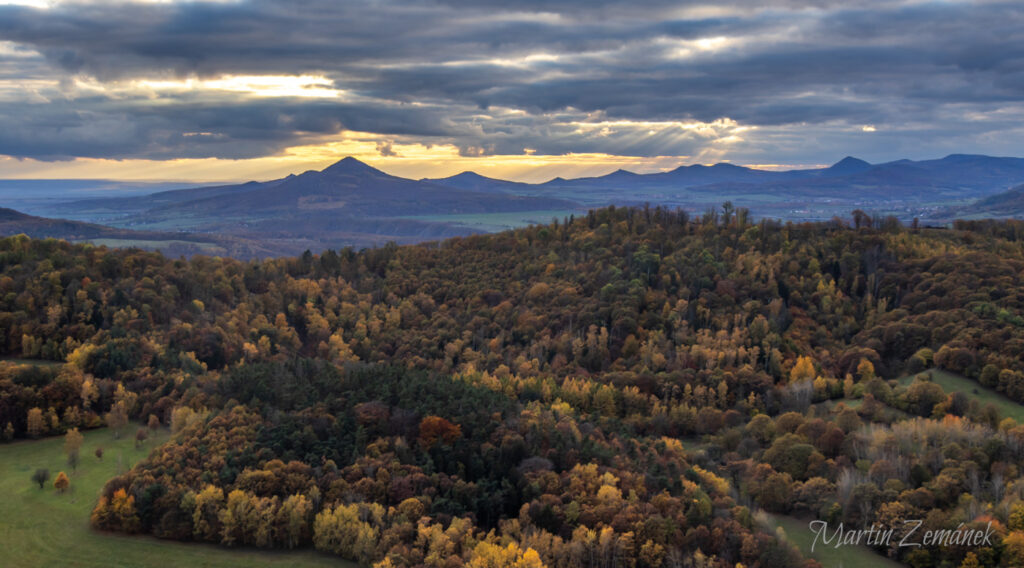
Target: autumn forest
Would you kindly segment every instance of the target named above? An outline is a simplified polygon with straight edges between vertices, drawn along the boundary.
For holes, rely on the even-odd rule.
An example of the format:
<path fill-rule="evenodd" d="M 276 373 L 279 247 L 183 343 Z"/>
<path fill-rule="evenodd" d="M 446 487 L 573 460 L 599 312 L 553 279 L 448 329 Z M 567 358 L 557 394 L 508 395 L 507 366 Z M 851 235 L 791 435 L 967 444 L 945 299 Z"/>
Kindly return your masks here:
<path fill-rule="evenodd" d="M 14 236 L 0 241 L 0 356 L 55 364 L 0 365 L 0 428 L 4 441 L 63 436 L 73 460 L 102 459 L 80 443 L 81 432 L 102 427 L 140 442 L 160 429 L 172 432 L 145 459 L 106 482 L 88 520 L 93 530 L 250 549 L 312 549 L 369 567 L 812 567 L 822 565 L 775 528 L 774 519 L 820 520 L 857 528 L 919 518 L 930 531 L 989 526 L 996 536 L 986 546 L 877 546 L 867 552 L 914 567 L 1024 566 L 1024 221 L 964 221 L 937 229 L 862 213 L 815 224 L 757 220 L 729 203 L 700 215 L 657 207 L 605 208 L 523 229 L 415 245 L 336 250 L 249 262 L 217 257 L 169 258 L 156 253 Z"/>

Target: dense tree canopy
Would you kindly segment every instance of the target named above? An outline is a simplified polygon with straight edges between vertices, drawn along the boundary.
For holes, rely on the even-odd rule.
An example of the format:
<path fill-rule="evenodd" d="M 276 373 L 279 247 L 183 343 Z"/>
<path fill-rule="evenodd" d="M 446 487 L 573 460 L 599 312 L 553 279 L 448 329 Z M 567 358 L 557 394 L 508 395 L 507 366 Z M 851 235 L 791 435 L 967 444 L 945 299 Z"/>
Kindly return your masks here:
<path fill-rule="evenodd" d="M 167 259 L 157 254 L 11 237 L 0 241 L 0 354 L 68 362 L 56 367 L 0 365 L 0 420 L 16 438 L 108 425 L 120 431 L 132 419 L 170 425 L 176 435 L 137 467 L 109 482 L 91 518 L 97 528 L 240 546 L 291 548 L 309 546 L 369 565 L 710 566 L 812 566 L 759 521 L 758 509 L 862 525 L 915 517 L 938 529 L 994 520 L 1001 546 L 971 550 L 935 549 L 881 551 L 925 567 L 942 559 L 1010 566 L 1024 526 L 1013 517 L 1023 496 L 1024 426 L 962 393 L 948 393 L 927 375 L 935 367 L 966 376 L 1019 402 L 1024 401 L 1024 256 L 1017 222 L 960 224 L 953 229 L 908 229 L 880 220 L 810 224 L 750 223 L 745 213 L 690 218 L 684 211 L 609 208 L 542 226 L 417 246 L 335 251 L 257 262 L 215 258 Z M 920 374 L 908 384 L 892 380 L 903 373 Z"/>

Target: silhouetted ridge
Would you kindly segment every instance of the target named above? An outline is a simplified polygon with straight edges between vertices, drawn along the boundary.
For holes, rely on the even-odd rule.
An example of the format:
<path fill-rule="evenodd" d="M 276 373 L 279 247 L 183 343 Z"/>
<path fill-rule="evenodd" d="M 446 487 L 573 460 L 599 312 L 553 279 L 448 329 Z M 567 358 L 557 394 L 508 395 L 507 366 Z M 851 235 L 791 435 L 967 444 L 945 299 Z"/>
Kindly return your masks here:
<path fill-rule="evenodd" d="M 364 175 L 368 174 L 383 175 L 388 175 L 383 172 L 372 167 L 352 157 L 346 157 L 339 161 L 324 169 L 321 173 L 332 175 Z"/>
<path fill-rule="evenodd" d="M 23 220 L 32 219 L 33 217 L 20 212 L 13 209 L 7 208 L 0 208 L 0 221 L 16 221 Z"/>
<path fill-rule="evenodd" d="M 850 156 L 848 155 L 825 170 L 830 174 L 851 174 L 863 172 L 871 168 L 871 164 L 861 159 Z"/>

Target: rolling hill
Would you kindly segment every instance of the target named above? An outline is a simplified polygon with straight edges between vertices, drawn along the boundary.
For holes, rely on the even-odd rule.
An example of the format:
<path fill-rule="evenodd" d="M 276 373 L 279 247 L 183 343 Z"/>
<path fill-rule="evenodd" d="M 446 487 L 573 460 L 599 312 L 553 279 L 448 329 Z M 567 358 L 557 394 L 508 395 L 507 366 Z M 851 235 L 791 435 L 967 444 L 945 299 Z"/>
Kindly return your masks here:
<path fill-rule="evenodd" d="M 469 191 L 492 193 L 525 194 L 535 190 L 535 186 L 527 183 L 509 181 L 486 177 L 471 171 L 466 171 L 449 177 L 432 179 L 424 177 L 421 181 L 433 184 Z"/>
<path fill-rule="evenodd" d="M 133 247 L 148 250 L 158 250 L 171 257 L 202 254 L 212 256 L 228 256 L 241 259 L 267 258 L 302 254 L 306 250 L 321 250 L 346 246 L 365 247 L 382 245 L 388 242 L 409 243 L 475 234 L 478 230 L 454 224 L 424 222 L 411 219 L 393 219 L 377 220 L 338 218 L 323 215 L 283 217 L 243 223 L 232 231 L 214 233 L 206 232 L 134 230 L 72 220 L 48 218 L 29 215 L 7 208 L 0 208 L 0 237 L 22 234 L 39 239 L 52 238 L 75 242 L 87 242 L 119 248 Z"/>
<path fill-rule="evenodd" d="M 1024 183 L 1003 192 L 981 199 L 970 205 L 954 209 L 948 212 L 949 217 L 966 218 L 992 217 L 997 218 L 1024 218 Z"/>
<path fill-rule="evenodd" d="M 395 217 L 408 215 L 481 213 L 572 208 L 577 204 L 561 199 L 512 195 L 496 195 L 494 191 L 478 191 L 392 176 L 348 156 L 322 171 L 310 171 L 272 181 L 166 191 L 134 199 L 92 200 L 69 203 L 65 208 L 101 208 L 107 211 L 123 210 L 127 213 L 142 213 L 146 219 L 165 219 L 185 215 L 229 215 L 268 218 L 300 214 L 304 216 L 330 215 L 336 217 Z"/>
<path fill-rule="evenodd" d="M 755 215 L 800 220 L 844 215 L 854 208 L 862 208 L 903 218 L 927 217 L 944 207 L 965 205 L 973 200 L 990 196 L 1024 181 L 1024 159 L 960 154 L 953 154 L 940 159 L 919 161 L 899 160 L 875 164 L 848 155 L 827 168 L 769 171 L 725 163 L 682 166 L 667 172 L 641 174 L 620 170 L 601 176 L 572 179 L 557 178 L 540 184 L 525 184 L 492 179 L 469 172 L 430 182 L 483 192 L 564 198 L 591 207 L 613 204 L 624 205 L 648 203 L 685 207 L 697 212 L 730 199 L 736 205 L 749 207 Z"/>
<path fill-rule="evenodd" d="M 333 248 L 378 246 L 390 241 L 408 243 L 474 234 L 480 231 L 461 222 L 465 216 L 499 214 L 514 212 L 568 212 L 578 210 L 580 206 L 568 200 L 543 196 L 518 195 L 499 191 L 476 191 L 423 180 L 413 180 L 392 176 L 349 157 L 321 171 L 310 171 L 270 181 L 170 190 L 139 196 L 81 200 L 57 204 L 45 212 L 49 215 L 103 223 L 124 229 L 212 234 L 255 243 L 277 254 L 300 254 L 307 249 L 317 251 Z"/>
<path fill-rule="evenodd" d="M 489 178 L 469 171 L 445 178 L 416 180 L 393 176 L 348 156 L 321 171 L 312 170 L 274 180 L 163 191 L 147 194 L 77 200 L 24 209 L 33 214 L 92 222 L 127 230 L 219 235 L 254 243 L 267 250 L 296 255 L 307 249 L 375 246 L 388 241 L 411 243 L 510 228 L 609 205 L 659 205 L 702 213 L 727 201 L 750 210 L 753 216 L 802 221 L 845 217 L 854 209 L 863 209 L 873 216 L 888 215 L 940 224 L 958 216 L 1020 216 L 1024 211 L 1011 203 L 1012 197 L 992 197 L 1024 182 L 1024 159 L 956 154 L 933 160 L 899 160 L 876 164 L 848 156 L 826 168 L 771 171 L 725 163 L 683 166 L 664 172 L 641 174 L 621 169 L 602 176 L 554 180 L 533 184 Z M 56 234 L 74 233 L 70 226 Z"/>
<path fill-rule="evenodd" d="M 88 242 L 116 247 L 133 247 L 149 250 L 160 250 L 170 257 L 203 254 L 214 256 L 230 256 L 238 258 L 260 258 L 287 254 L 293 251 L 253 240 L 233 236 L 161 231 L 138 231 L 64 219 L 54 219 L 28 215 L 9 208 L 0 208 L 0 236 L 9 236 L 23 234 L 36 239 L 52 238 L 75 242 Z"/>

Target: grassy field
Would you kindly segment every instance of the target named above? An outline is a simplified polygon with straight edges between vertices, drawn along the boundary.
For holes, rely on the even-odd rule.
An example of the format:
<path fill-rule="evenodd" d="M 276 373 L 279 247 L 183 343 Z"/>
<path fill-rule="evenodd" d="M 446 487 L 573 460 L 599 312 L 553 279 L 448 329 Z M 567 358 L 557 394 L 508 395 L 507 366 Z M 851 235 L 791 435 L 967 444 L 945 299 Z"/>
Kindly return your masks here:
<path fill-rule="evenodd" d="M 815 536 L 808 526 L 807 522 L 796 518 L 784 515 L 766 514 L 773 528 L 781 527 L 785 533 L 788 540 L 799 548 L 804 555 L 820 562 L 824 568 L 899 568 L 903 565 L 884 556 L 865 546 L 844 546 L 839 548 L 823 546 L 819 541 L 812 554 L 810 549 Z"/>
<path fill-rule="evenodd" d="M 932 369 L 923 373 L 931 373 L 932 381 L 939 385 L 948 394 L 955 392 L 960 392 L 972 400 L 976 400 L 983 406 L 991 403 L 997 408 L 1001 416 L 1012 418 L 1019 423 L 1024 423 L 1024 406 L 1015 402 L 1004 395 L 977 382 L 959 375 L 938 369 Z M 913 381 L 915 375 L 909 375 L 897 379 L 902 386 L 909 386 Z"/>
<path fill-rule="evenodd" d="M 841 398 L 812 404 L 816 409 L 827 414 L 834 411 L 841 402 L 848 408 L 855 409 L 860 409 L 865 401 L 861 398 Z M 910 414 L 902 410 L 883 404 L 879 421 L 892 422 L 913 418 Z"/>
<path fill-rule="evenodd" d="M 195 568 L 234 567 L 256 568 L 269 567 L 295 567 L 356 566 L 347 562 L 311 551 L 293 552 L 268 552 L 249 549 L 228 549 L 211 545 L 167 541 L 144 536 L 131 536 L 103 533 L 90 529 L 88 519 L 99 492 L 106 480 L 146 456 L 153 447 L 167 439 L 167 433 L 161 433 L 138 449 L 134 449 L 134 435 L 114 440 L 109 430 L 86 431 L 77 472 L 71 473 L 65 464 L 62 437 L 0 445 L 0 541 L 0 565 L 6 568 L 125 567 Z M 52 487 L 52 480 L 62 469 L 70 472 L 71 488 L 68 493 L 59 496 Z M 31 480 L 32 473 L 39 467 L 49 468 L 52 479 L 42 491 Z M 102 446 L 106 452 L 101 462 L 92 454 L 97 446 Z"/>
<path fill-rule="evenodd" d="M 486 232 L 496 232 L 530 225 L 551 223 L 553 218 L 558 218 L 560 223 L 563 218 L 572 215 L 580 216 L 586 214 L 586 210 L 545 210 L 541 211 L 533 211 L 498 213 L 406 216 L 400 218 L 420 221 L 452 223 Z"/>
<path fill-rule="evenodd" d="M 687 436 L 677 438 L 686 450 L 693 451 L 704 449 L 706 446 L 703 436 Z"/>

